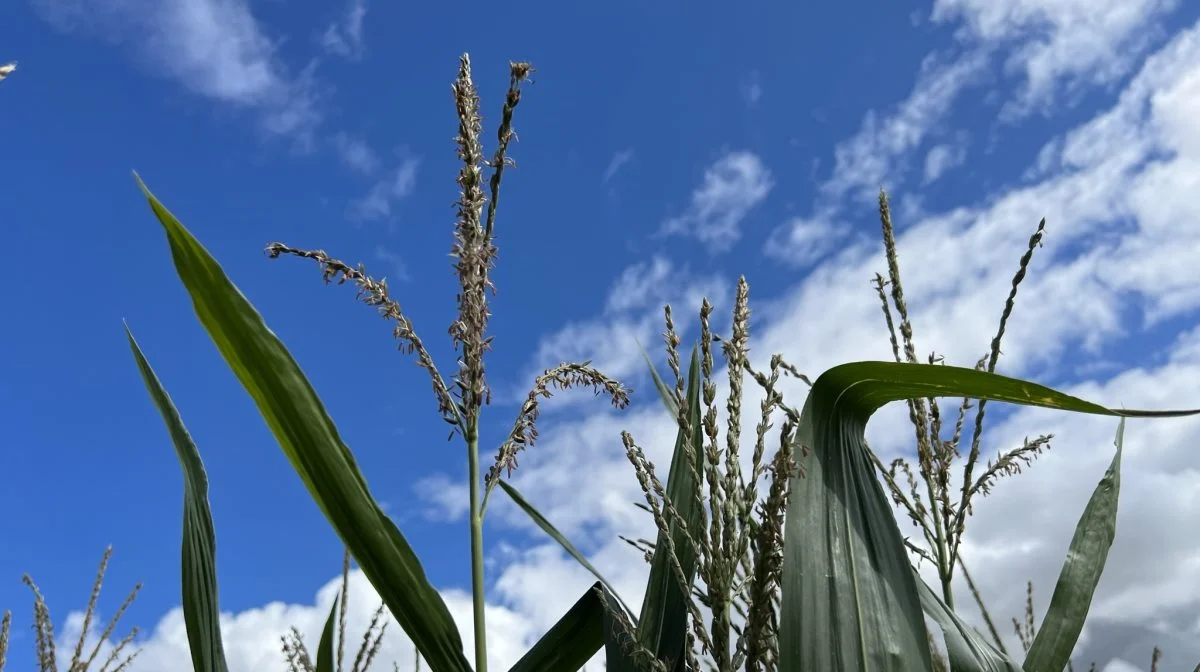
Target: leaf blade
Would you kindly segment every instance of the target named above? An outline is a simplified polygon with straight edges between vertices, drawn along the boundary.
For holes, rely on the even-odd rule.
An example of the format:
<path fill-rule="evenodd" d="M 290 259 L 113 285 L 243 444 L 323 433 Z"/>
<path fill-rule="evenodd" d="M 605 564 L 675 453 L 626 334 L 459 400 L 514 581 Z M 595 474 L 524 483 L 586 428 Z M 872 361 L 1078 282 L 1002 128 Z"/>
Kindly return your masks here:
<path fill-rule="evenodd" d="M 1025 669 L 1065 669 L 1081 633 L 1096 587 L 1100 579 L 1115 535 L 1120 483 L 1120 471 L 1125 423 L 1124 417 L 1119 422 L 1115 442 L 1116 450 L 1110 465 L 1091 496 L 1077 525 L 1045 617 L 1025 658 Z"/>
<path fill-rule="evenodd" d="M 604 607 L 598 593 L 602 586 L 598 581 L 550 628 L 510 670 L 510 672 L 543 672 L 547 670 L 578 670 L 604 645 Z"/>
<path fill-rule="evenodd" d="M 371 495 L 362 474 L 317 395 L 290 353 L 211 255 L 137 178 L 138 184 L 168 237 L 176 271 L 191 297 L 196 314 L 224 358 L 250 396 L 319 508 L 350 550 L 363 571 L 434 672 L 467 672 L 472 668 L 463 653 L 461 637 L 440 594 L 431 585 L 410 545 Z"/>
<path fill-rule="evenodd" d="M 803 481 L 798 473 L 792 477 L 785 526 L 785 539 L 805 538 L 805 543 L 784 544 L 783 597 L 780 638 L 781 669 L 831 670 L 844 669 L 878 670 L 931 668 L 919 597 L 898 526 L 867 453 L 863 430 L 872 413 L 887 402 L 920 397 L 968 397 L 1096 414 L 1130 417 L 1178 417 L 1199 411 L 1116 411 L 1039 385 L 973 369 L 888 362 L 854 362 L 829 369 L 814 384 L 806 401 L 796 441 L 802 451 L 812 449 Z"/>
<path fill-rule="evenodd" d="M 637 629 L 637 637 L 640 644 L 654 653 L 657 659 L 664 662 L 682 660 L 687 628 L 689 589 L 696 573 L 696 552 L 683 528 L 672 520 L 668 527 L 680 567 L 689 585 L 681 588 L 672 570 L 664 535 L 658 534 Z M 698 487 L 686 451 L 685 435 L 681 427 L 678 432 L 666 485 L 667 495 L 690 531 L 700 527 L 700 514 L 693 494 Z M 700 396 L 700 366 L 698 350 L 693 346 L 688 371 L 686 401 L 694 451 L 697 456 L 703 443 Z M 655 373 L 656 384 L 669 408 L 679 408 Z"/>
<path fill-rule="evenodd" d="M 506 494 L 550 537 L 555 541 L 582 566 L 590 572 L 616 599 L 622 608 L 631 616 L 633 612 L 617 594 L 613 587 L 573 544 L 552 523 L 521 495 L 517 489 L 502 479 L 497 482 Z"/>
<path fill-rule="evenodd" d="M 126 324 L 127 339 L 143 381 L 169 432 L 183 474 L 184 494 L 183 538 L 181 560 L 182 607 L 193 667 L 198 672 L 229 672 L 222 641 L 215 561 L 215 533 L 208 498 L 208 480 L 199 452 L 170 397 L 145 357 L 130 330 Z"/>

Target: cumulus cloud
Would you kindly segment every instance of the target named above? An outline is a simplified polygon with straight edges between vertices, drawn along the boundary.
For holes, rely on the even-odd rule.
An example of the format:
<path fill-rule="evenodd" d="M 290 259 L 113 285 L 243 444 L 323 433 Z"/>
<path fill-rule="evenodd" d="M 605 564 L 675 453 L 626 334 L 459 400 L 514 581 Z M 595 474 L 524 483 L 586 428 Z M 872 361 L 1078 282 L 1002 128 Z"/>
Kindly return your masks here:
<path fill-rule="evenodd" d="M 194 94 L 256 113 L 262 129 L 273 135 L 289 136 L 307 146 L 321 117 L 311 69 L 292 73 L 276 54 L 277 44 L 254 16 L 246 0 L 183 0 L 176 2 L 157 2 L 153 0 L 32 0 L 36 11 L 57 29 L 96 37 L 113 43 L 126 45 L 141 66 L 160 76 L 172 79 Z"/>
<path fill-rule="evenodd" d="M 765 199 L 774 184 L 770 172 L 756 154 L 745 151 L 736 151 L 724 155 L 705 171 L 702 183 L 692 194 L 690 205 L 683 213 L 664 222 L 662 230 L 664 234 L 680 234 L 697 238 L 713 252 L 727 251 L 741 236 L 741 224 L 750 211 Z"/>

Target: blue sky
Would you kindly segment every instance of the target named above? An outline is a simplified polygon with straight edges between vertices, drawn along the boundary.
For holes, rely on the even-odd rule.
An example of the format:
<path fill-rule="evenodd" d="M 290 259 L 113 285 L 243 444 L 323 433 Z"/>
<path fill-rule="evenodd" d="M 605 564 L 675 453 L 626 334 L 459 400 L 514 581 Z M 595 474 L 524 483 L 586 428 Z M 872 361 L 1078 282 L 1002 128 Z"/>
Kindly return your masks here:
<path fill-rule="evenodd" d="M 538 70 L 516 113 L 516 169 L 507 174 L 497 226 L 500 246 L 489 373 L 497 399 L 486 415 L 486 454 L 501 441 L 534 374 L 564 359 L 589 359 L 639 392 L 650 389 L 634 339 L 656 347 L 663 302 L 690 319 L 704 294 L 725 314 L 739 273 L 751 282 L 760 357 L 779 350 L 809 375 L 842 361 L 890 356 L 870 277 L 884 268 L 873 200 L 880 185 L 891 191 L 919 347 L 969 366 L 986 348 L 1023 244 L 1044 215 L 1050 228 L 1012 325 L 1000 369 L 1125 406 L 1197 406 L 1199 280 L 1200 211 L 1183 196 L 1199 185 L 1200 7 L 1170 0 L 948 0 L 807 7 L 785 3 L 664 5 L 540 3 L 502 11 L 458 5 L 397 6 L 356 0 L 319 9 L 275 0 L 34 0 L 11 7 L 0 30 L 0 59 L 20 66 L 0 87 L 1 241 L 12 257 L 0 308 L 13 319 L 0 334 L 0 418 L 9 446 L 2 452 L 0 606 L 16 610 L 12 669 L 32 663 L 25 571 L 34 574 L 59 621 L 82 606 L 103 547 L 116 547 L 100 609 L 109 615 L 135 581 L 146 585 L 126 620 L 147 632 L 138 671 L 177 669 L 181 484 L 174 455 L 127 350 L 120 321 L 126 319 L 182 413 L 208 465 L 222 595 L 235 670 L 275 669 L 279 630 L 295 622 L 314 642 L 342 549 L 192 313 L 157 225 L 132 181 L 134 169 L 210 250 L 304 366 L 380 499 L 385 501 L 458 616 L 468 578 L 463 448 L 446 437 L 423 373 L 393 347 L 389 328 L 345 288 L 325 287 L 311 263 L 263 256 L 266 242 L 321 249 L 387 279 L 444 371 L 455 362 L 445 332 L 453 318 L 455 283 L 450 266 L 456 123 L 449 88 L 461 53 L 470 51 L 491 147 L 511 60 L 530 60 Z M 1130 423 L 1144 461 L 1129 457 L 1123 528 L 1093 614 L 1120 633 L 1083 643 L 1112 670 L 1127 670 L 1114 641 L 1154 630 L 1153 642 L 1198 632 L 1200 543 L 1166 532 L 1200 517 L 1200 477 L 1188 441 L 1200 437 L 1197 422 Z M 621 415 L 579 392 L 548 404 L 542 444 L 525 456 L 513 482 L 580 541 L 635 601 L 642 569 L 615 536 L 645 529 L 617 432 L 670 435 L 645 392 Z M 1111 444 L 1111 423 L 1021 411 L 994 415 L 995 451 L 1024 435 L 1056 430 L 1061 438 L 1049 455 L 979 508 L 977 552 L 997 613 L 1017 615 L 1027 577 L 1050 591 L 1071 527 L 1109 456 L 1087 446 Z M 498 662 L 512 660 L 583 591 L 588 579 L 509 510 L 498 506 L 488 535 Z M 910 438 L 902 414 L 889 407 L 872 426 L 872 445 L 897 453 Z M 1161 549 L 1151 571 L 1137 560 L 1143 542 Z M 597 492 L 579 493 L 580 474 L 588 474 Z"/>

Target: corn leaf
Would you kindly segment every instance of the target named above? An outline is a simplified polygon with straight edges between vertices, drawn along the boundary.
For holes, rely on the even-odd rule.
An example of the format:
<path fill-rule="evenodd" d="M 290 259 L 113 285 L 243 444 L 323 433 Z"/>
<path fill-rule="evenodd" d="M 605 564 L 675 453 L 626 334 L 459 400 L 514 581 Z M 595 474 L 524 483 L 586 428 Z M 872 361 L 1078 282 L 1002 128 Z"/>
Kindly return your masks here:
<path fill-rule="evenodd" d="M 228 672 L 221 638 L 215 559 L 215 534 L 208 498 L 208 481 L 201 457 L 174 404 L 146 359 L 127 325 L 127 338 L 142 378 L 156 407 L 164 419 L 182 469 L 184 485 L 184 500 L 182 562 L 182 606 L 193 669 L 197 672 Z"/>
<path fill-rule="evenodd" d="M 1065 668 L 1076 645 L 1115 536 L 1120 482 L 1120 469 L 1125 421 L 1122 417 L 1115 438 L 1116 452 L 1109 467 L 1095 489 L 1077 525 L 1045 617 L 1026 656 L 1024 666 L 1028 670 L 1056 670 Z"/>
<path fill-rule="evenodd" d="M 574 671 L 580 669 L 604 644 L 604 606 L 600 596 L 601 584 L 597 581 L 543 637 L 511 668 L 509 672 L 544 672 L 552 670 Z"/>
<path fill-rule="evenodd" d="M 222 355 L 250 396 L 315 502 L 350 551 L 399 624 L 435 672 L 466 672 L 472 668 L 463 653 L 460 635 L 441 596 L 429 582 L 411 546 L 373 498 L 350 450 L 345 446 L 325 408 L 290 353 L 204 247 L 183 226 L 147 189 L 138 177 L 138 183 L 166 233 L 177 273 L 192 299 L 195 312 Z"/>
<path fill-rule="evenodd" d="M 658 660 L 676 665 L 682 660 L 687 628 L 687 601 L 696 569 L 696 555 L 683 528 L 675 521 L 670 521 L 669 529 L 679 563 L 688 582 L 688 586 L 681 586 L 671 569 L 666 540 L 660 532 L 657 540 L 637 630 L 638 642 L 645 648 L 653 652 Z M 694 493 L 699 486 L 693 476 L 694 464 L 689 466 L 684 433 L 681 427 L 678 433 L 666 484 L 666 494 L 690 530 L 697 530 L 701 523 Z M 701 417 L 699 356 L 695 346 L 692 351 L 687 380 L 688 420 L 692 435 L 691 444 L 695 455 L 699 455 L 703 441 Z M 674 392 L 663 383 L 651 363 L 650 368 L 656 386 L 668 410 L 677 409 Z"/>
<path fill-rule="evenodd" d="M 513 487 L 502 479 L 497 483 L 511 499 L 549 536 L 555 541 L 596 578 L 615 598 L 620 605 L 632 619 L 632 611 L 616 593 L 615 589 L 560 531 L 554 526 Z"/>
<path fill-rule="evenodd" d="M 674 390 L 665 383 L 659 375 L 649 355 L 639 341 L 638 346 L 649 369 L 656 389 L 659 393 L 662 400 L 671 418 L 675 420 L 678 416 L 678 405 L 674 396 Z"/>
<path fill-rule="evenodd" d="M 314 672 L 335 672 L 334 653 L 334 640 L 335 626 L 338 604 L 343 597 L 340 593 L 335 599 L 323 628 L 318 647 Z"/>
<path fill-rule="evenodd" d="M 815 381 L 805 404 L 795 442 L 811 454 L 804 462 L 805 472 L 792 477 L 786 517 L 780 628 L 780 669 L 818 672 L 850 669 L 867 671 L 932 669 L 919 595 L 900 532 L 886 496 L 875 476 L 865 445 L 864 428 L 871 414 L 887 402 L 928 397 L 968 397 L 1096 414 L 1131 417 L 1162 417 L 1190 415 L 1200 411 L 1115 411 L 1035 384 L 967 368 L 887 362 L 857 362 L 832 368 Z"/>
<path fill-rule="evenodd" d="M 975 629 L 960 619 L 928 586 L 913 569 L 914 579 L 919 591 L 920 602 L 926 614 L 936 621 L 942 629 L 951 668 L 955 672 L 1022 672 L 1022 666 L 997 649 Z"/>

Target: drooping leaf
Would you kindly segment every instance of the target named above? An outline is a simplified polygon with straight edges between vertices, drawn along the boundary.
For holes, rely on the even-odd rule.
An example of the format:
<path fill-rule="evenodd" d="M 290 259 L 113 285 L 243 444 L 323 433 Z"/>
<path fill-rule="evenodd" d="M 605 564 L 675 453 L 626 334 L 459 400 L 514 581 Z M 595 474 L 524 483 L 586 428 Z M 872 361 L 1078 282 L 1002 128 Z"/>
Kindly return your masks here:
<path fill-rule="evenodd" d="M 661 532 L 657 540 L 638 626 L 637 637 L 641 645 L 654 653 L 657 659 L 674 665 L 682 660 L 687 628 L 689 590 L 696 571 L 696 553 L 683 529 L 673 520 L 669 526 L 677 560 L 689 585 L 681 587 L 671 567 L 666 541 Z M 698 530 L 702 521 L 693 494 L 699 486 L 695 481 L 693 470 L 697 465 L 689 465 L 684 432 L 679 428 L 666 484 L 666 494 L 690 530 Z M 699 354 L 693 347 L 686 383 L 688 419 L 694 455 L 699 455 L 703 441 L 701 417 Z M 651 364 L 651 371 L 668 409 L 675 407 L 674 392 L 661 382 Z"/>
<path fill-rule="evenodd" d="M 208 480 L 199 452 L 170 397 L 146 359 L 127 325 L 127 338 L 143 381 L 156 407 L 164 419 L 182 470 L 184 487 L 182 562 L 182 608 L 194 672 L 229 672 L 224 654 L 220 626 L 217 582 L 215 564 L 215 534 L 208 498 Z"/>
<path fill-rule="evenodd" d="M 1116 450 L 1110 465 L 1095 489 L 1077 525 L 1045 617 L 1026 656 L 1024 666 L 1028 670 L 1054 670 L 1065 669 L 1081 632 L 1115 535 L 1120 482 L 1120 469 L 1125 421 L 1123 417 L 1119 422 L 1115 442 Z"/>
<path fill-rule="evenodd" d="M 975 629 L 960 619 L 928 586 L 913 569 L 914 579 L 919 591 L 919 596 L 923 611 L 936 621 L 942 629 L 952 672 L 1023 672 L 1022 666 L 997 649 Z"/>
<path fill-rule="evenodd" d="M 780 632 L 780 669 L 818 672 L 851 669 L 872 672 L 887 670 L 931 670 L 931 663 L 918 592 L 900 531 L 866 450 L 863 430 L 870 415 L 887 402 L 926 397 L 968 397 L 1097 414 L 1132 417 L 1168 417 L 1194 414 L 1199 411 L 1115 411 L 1035 384 L 967 368 L 887 362 L 858 362 L 831 368 L 814 383 L 804 407 L 795 443 L 810 454 L 804 461 L 804 472 L 792 478 L 786 515 Z"/>
<path fill-rule="evenodd" d="M 578 670 L 600 650 L 604 643 L 605 629 L 605 609 L 599 595 L 602 585 L 597 581 L 547 633 L 511 668 L 510 672 L 545 672 L 553 670 L 573 671 Z"/>
<path fill-rule="evenodd" d="M 335 626 L 338 604 L 343 597 L 340 593 L 335 599 L 323 628 L 318 646 L 315 667 L 315 672 L 335 672 L 334 649 Z"/>
<path fill-rule="evenodd" d="M 600 581 L 632 619 L 632 611 L 624 601 L 617 595 L 615 590 L 612 586 L 573 544 L 542 514 L 525 499 L 515 487 L 502 479 L 497 482 L 505 493 L 549 536 L 555 541 L 586 569 Z"/>
<path fill-rule="evenodd" d="M 292 356 L 210 254 L 150 192 L 139 178 L 138 182 L 168 238 L 177 273 L 191 297 L 196 315 L 251 398 L 317 505 L 344 542 L 397 621 L 435 672 L 466 672 L 472 668 L 463 653 L 461 637 L 442 598 L 431 585 L 410 545 L 372 496 L 351 452 L 343 443 L 331 418 Z"/>

